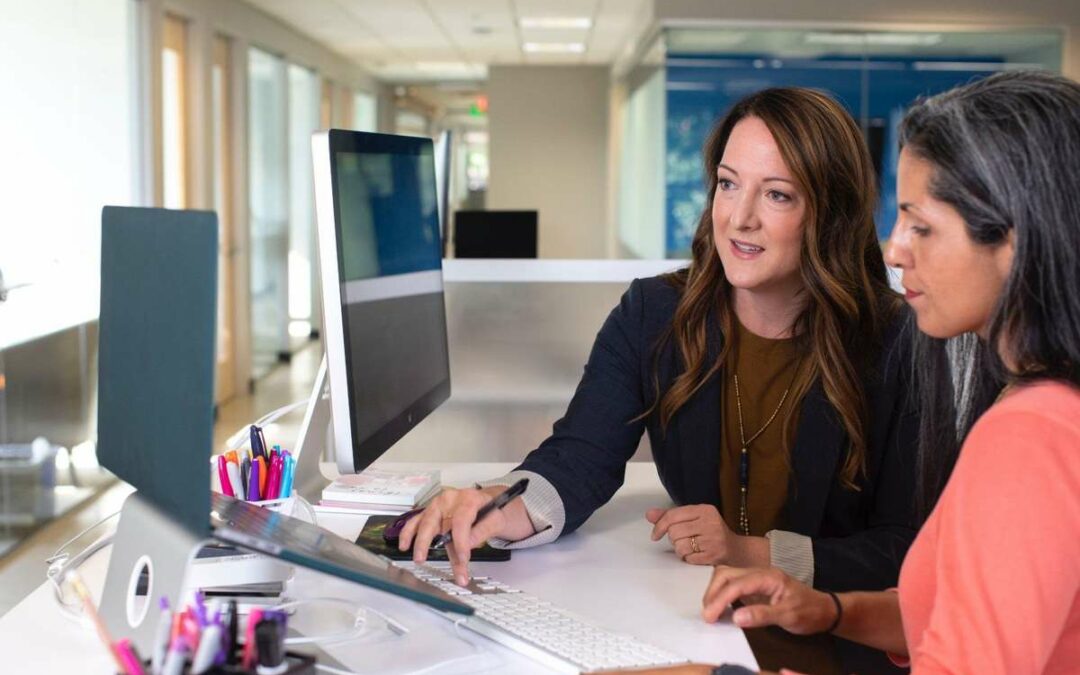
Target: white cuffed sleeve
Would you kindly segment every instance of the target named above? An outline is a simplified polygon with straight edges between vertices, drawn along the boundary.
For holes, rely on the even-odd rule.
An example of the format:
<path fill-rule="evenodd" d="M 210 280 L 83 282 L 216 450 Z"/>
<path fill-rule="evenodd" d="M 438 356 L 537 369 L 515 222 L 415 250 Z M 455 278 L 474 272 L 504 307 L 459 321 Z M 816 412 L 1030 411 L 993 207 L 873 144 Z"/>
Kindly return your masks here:
<path fill-rule="evenodd" d="M 536 533 L 522 540 L 510 541 L 494 538 L 487 542 L 494 548 L 505 549 L 527 548 L 552 542 L 560 535 L 565 525 L 565 511 L 563 503 L 554 486 L 540 474 L 530 471 L 520 470 L 511 472 L 501 477 L 477 483 L 478 488 L 497 486 L 510 486 L 523 478 L 529 479 L 529 485 L 526 491 L 521 497 Z"/>
<path fill-rule="evenodd" d="M 810 537 L 792 532 L 780 530 L 771 530 L 764 535 L 770 541 L 770 564 L 780 569 L 796 580 L 813 587 L 814 571 L 814 559 L 812 541 Z"/>

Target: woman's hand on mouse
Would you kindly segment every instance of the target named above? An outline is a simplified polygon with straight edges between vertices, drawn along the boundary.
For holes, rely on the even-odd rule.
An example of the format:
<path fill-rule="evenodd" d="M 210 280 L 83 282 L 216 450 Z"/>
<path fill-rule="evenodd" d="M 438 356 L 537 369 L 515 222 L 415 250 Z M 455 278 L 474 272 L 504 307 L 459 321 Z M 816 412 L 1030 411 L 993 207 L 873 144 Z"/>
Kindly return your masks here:
<path fill-rule="evenodd" d="M 494 510 L 474 526 L 477 512 L 497 495 L 506 490 L 506 486 L 492 486 L 480 489 L 470 488 L 465 489 L 445 488 L 428 505 L 422 514 L 409 520 L 399 535 L 398 548 L 403 552 L 412 547 L 414 562 L 425 562 L 432 540 L 439 534 L 451 532 L 453 539 L 447 548 L 456 583 L 466 585 L 469 579 L 468 568 L 472 550 L 494 537 L 515 541 L 533 535 L 534 529 L 521 499 L 516 499 L 503 508 Z"/>
<path fill-rule="evenodd" d="M 749 603 L 732 611 L 732 621 L 741 628 L 753 628 L 776 625 L 793 634 L 806 635 L 824 632 L 838 619 L 837 606 L 827 593 L 816 590 L 794 579 L 777 568 L 744 569 L 720 565 L 716 567 L 703 599 L 702 617 L 709 622 L 714 622 L 727 612 L 734 601 L 741 600 Z"/>
<path fill-rule="evenodd" d="M 673 507 L 667 509 L 657 508 L 649 509 L 646 513 L 647 520 L 654 525 L 651 535 L 652 541 L 658 541 L 666 535 L 671 542 L 676 553 L 683 561 L 691 564 L 706 565 L 726 564 L 744 567 L 769 566 L 769 543 L 765 538 L 736 535 L 728 526 L 715 506 L 707 504 L 698 504 Z"/>

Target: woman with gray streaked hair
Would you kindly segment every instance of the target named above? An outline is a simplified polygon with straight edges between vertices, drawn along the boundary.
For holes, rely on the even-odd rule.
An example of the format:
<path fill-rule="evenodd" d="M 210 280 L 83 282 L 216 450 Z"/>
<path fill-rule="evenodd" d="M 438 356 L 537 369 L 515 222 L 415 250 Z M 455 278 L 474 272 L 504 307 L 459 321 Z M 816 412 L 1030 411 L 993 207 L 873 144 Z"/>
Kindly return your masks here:
<path fill-rule="evenodd" d="M 908 657 L 915 673 L 1076 673 L 1080 659 L 1080 187 L 1080 85 L 1066 78 L 1038 72 L 1002 73 L 917 103 L 903 120 L 898 187 L 899 217 L 886 254 L 887 262 L 903 269 L 906 295 L 924 335 L 916 363 L 922 408 L 920 443 L 921 502 L 931 513 L 905 559 L 897 593 L 832 593 L 813 590 L 777 571 L 718 567 L 705 596 L 704 618 L 715 621 L 736 599 L 758 595 L 769 600 L 734 610 L 733 619 L 741 627 L 778 625 L 796 634 L 827 632 Z M 707 667 L 690 666 L 680 672 L 708 673 Z"/>

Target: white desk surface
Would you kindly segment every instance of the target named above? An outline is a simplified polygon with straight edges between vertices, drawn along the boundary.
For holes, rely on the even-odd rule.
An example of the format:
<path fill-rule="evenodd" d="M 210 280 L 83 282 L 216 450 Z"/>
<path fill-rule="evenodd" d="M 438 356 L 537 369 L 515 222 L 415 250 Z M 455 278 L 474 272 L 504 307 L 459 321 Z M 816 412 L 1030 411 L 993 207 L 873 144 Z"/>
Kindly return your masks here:
<path fill-rule="evenodd" d="M 650 542 L 646 508 L 670 504 L 651 463 L 635 462 L 628 465 L 626 483 L 610 503 L 601 509 L 578 531 L 551 544 L 532 549 L 514 551 L 511 562 L 473 564 L 472 574 L 490 576 L 594 621 L 613 631 L 628 633 L 700 663 L 736 663 L 756 669 L 757 664 L 741 630 L 728 621 L 708 625 L 700 617 L 701 599 L 712 568 L 684 564 L 675 557 L 667 541 Z M 401 673 L 432 667 L 427 672 L 547 673 L 546 669 L 466 630 L 456 634 L 450 621 L 406 600 L 306 570 L 298 570 L 286 593 L 293 597 L 329 596 L 354 599 L 385 612 L 411 630 L 405 637 L 375 636 L 372 642 L 332 644 L 324 649 L 346 667 L 358 673 Z M 92 630 L 63 615 L 53 600 L 51 587 L 45 583 L 0 619 L 0 651 L 5 669 L 41 673 L 109 673 L 111 661 Z M 489 463 L 447 463 L 424 466 L 441 469 L 445 485 L 463 485 L 507 472 L 513 465 Z M 319 514 L 319 524 L 351 539 L 360 531 L 364 517 Z M 81 571 L 96 598 L 100 595 L 108 559 L 105 551 L 86 562 Z M 321 632 L 298 615 L 293 625 L 303 631 Z M 415 468 L 420 465 L 381 463 L 386 468 Z M 407 653 L 409 666 L 399 657 Z"/>

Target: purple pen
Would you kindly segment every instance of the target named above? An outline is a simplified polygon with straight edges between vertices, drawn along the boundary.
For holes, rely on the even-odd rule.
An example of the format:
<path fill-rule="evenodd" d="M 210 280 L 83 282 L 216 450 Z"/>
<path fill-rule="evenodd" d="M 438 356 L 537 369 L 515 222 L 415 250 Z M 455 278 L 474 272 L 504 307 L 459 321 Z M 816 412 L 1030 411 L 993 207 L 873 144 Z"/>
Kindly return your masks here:
<path fill-rule="evenodd" d="M 167 596 L 162 596 L 159 601 L 160 613 L 159 621 L 157 627 L 151 653 L 152 670 L 155 674 L 160 672 L 165 660 L 169 643 L 172 621 L 169 602 Z"/>
<path fill-rule="evenodd" d="M 194 597 L 195 601 L 195 616 L 200 628 L 204 628 L 209 624 L 208 613 L 203 594 L 201 590 L 197 590 Z"/>
<path fill-rule="evenodd" d="M 261 497 L 259 489 L 260 479 L 260 462 L 252 462 L 247 498 L 248 501 L 259 501 Z"/>

